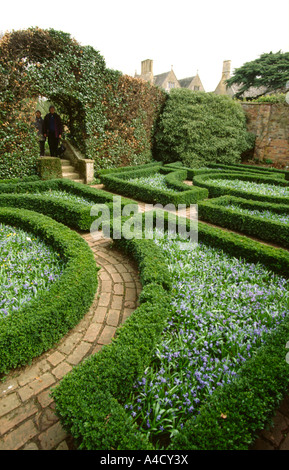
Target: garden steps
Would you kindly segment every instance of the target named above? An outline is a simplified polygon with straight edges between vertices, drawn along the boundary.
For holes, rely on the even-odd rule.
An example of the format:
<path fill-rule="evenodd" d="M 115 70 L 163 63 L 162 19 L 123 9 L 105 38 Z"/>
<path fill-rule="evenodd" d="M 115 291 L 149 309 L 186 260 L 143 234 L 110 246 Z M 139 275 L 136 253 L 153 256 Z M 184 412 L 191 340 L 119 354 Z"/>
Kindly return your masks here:
<path fill-rule="evenodd" d="M 80 177 L 79 173 L 75 170 L 74 166 L 72 166 L 70 160 L 65 159 L 61 159 L 62 175 L 63 178 L 73 180 L 71 181 L 77 182 L 84 183 L 84 180 Z"/>

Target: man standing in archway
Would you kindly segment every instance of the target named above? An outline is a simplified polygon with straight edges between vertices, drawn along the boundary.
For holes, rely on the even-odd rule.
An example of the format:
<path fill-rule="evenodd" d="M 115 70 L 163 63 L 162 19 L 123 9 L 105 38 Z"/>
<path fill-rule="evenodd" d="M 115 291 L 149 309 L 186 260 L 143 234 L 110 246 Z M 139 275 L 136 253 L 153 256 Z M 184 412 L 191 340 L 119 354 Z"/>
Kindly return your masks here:
<path fill-rule="evenodd" d="M 62 131 L 62 124 L 60 116 L 55 112 L 55 108 L 52 104 L 49 108 L 49 113 L 45 116 L 44 121 L 44 137 L 48 137 L 48 141 L 50 152 L 50 156 L 57 157 L 57 152 L 59 139 L 61 139 Z"/>

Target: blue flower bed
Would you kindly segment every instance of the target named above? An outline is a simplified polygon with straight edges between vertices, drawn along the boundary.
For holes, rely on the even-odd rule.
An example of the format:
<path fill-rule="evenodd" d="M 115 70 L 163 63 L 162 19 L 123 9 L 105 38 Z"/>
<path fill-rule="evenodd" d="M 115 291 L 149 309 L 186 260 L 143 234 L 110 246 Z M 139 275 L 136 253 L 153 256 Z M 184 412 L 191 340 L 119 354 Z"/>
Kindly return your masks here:
<path fill-rule="evenodd" d="M 59 279 L 63 271 L 65 264 L 61 258 L 60 254 L 56 252 L 39 238 L 32 234 L 8 225 L 0 224 L 0 284 L 1 288 L 0 295 L 0 318 L 12 314 L 28 302 L 37 297 L 38 293 L 44 290 L 49 290 L 50 285 L 55 281 Z"/>
<path fill-rule="evenodd" d="M 241 236 L 199 222 L 199 248 L 195 261 L 190 258 L 195 254 L 187 251 L 164 250 L 161 243 L 157 244 L 152 240 L 123 238 L 115 241 L 116 246 L 122 249 L 137 261 L 143 286 L 139 307 L 117 331 L 113 342 L 69 373 L 53 391 L 57 413 L 63 424 L 77 440 L 80 449 L 97 449 L 136 450 L 165 448 L 169 450 L 228 450 L 247 449 L 270 420 L 288 389 L 289 383 L 289 367 L 285 359 L 289 334 L 287 281 L 289 269 L 289 253 L 285 250 L 273 248 Z"/>
<path fill-rule="evenodd" d="M 225 208 L 230 209 L 236 212 L 243 214 L 251 215 L 262 219 L 269 220 L 282 223 L 285 224 L 289 225 L 289 214 L 281 214 L 275 213 L 269 210 L 260 210 L 256 209 L 252 210 L 240 207 L 240 206 L 232 204 L 228 204 Z"/>
<path fill-rule="evenodd" d="M 171 305 L 171 313 L 151 364 L 135 385 L 135 390 L 125 407 L 140 426 L 140 430 L 161 441 L 165 436 L 172 437 L 180 431 L 188 418 L 198 415 L 203 404 L 216 389 L 230 383 L 237 375 L 244 362 L 255 354 L 256 350 L 265 342 L 266 338 L 283 320 L 289 314 L 289 285 L 286 279 L 271 272 L 262 265 L 250 263 L 229 256 L 219 249 L 213 248 L 201 243 L 197 248 L 190 250 L 181 249 L 178 241 L 158 237 L 155 241 L 162 249 L 173 279 L 173 293 Z"/>
<path fill-rule="evenodd" d="M 38 290 L 36 295 L 29 300 L 23 298 L 24 294 L 19 292 L 19 302 L 21 294 L 24 303 L 10 314 L 0 317 L 0 374 L 5 373 L 14 368 L 24 365 L 53 346 L 73 327 L 77 324 L 90 307 L 96 294 L 98 282 L 98 269 L 92 251 L 80 235 L 72 231 L 67 227 L 41 214 L 24 209 L 0 207 L 0 223 L 6 226 L 15 227 L 30 235 L 24 238 L 39 238 L 50 248 L 51 252 L 57 253 L 64 264 L 59 264 L 60 271 L 57 276 L 57 269 L 51 273 L 49 266 L 46 274 L 50 280 L 49 289 L 43 288 Z M 43 248 L 40 253 L 36 248 L 35 252 L 28 255 L 27 260 L 31 267 L 27 266 L 27 277 L 24 283 L 24 292 L 29 280 L 33 292 L 38 289 L 34 281 L 40 284 L 42 271 L 38 271 L 35 278 L 37 264 L 41 265 L 41 261 L 36 259 L 32 260 L 34 255 L 43 256 Z M 21 273 L 19 283 L 23 283 L 24 259 L 18 262 Z M 10 250 L 11 267 L 16 260 L 12 250 Z M 9 253 L 2 252 L 3 259 Z M 30 239 L 24 241 L 30 244 Z"/>

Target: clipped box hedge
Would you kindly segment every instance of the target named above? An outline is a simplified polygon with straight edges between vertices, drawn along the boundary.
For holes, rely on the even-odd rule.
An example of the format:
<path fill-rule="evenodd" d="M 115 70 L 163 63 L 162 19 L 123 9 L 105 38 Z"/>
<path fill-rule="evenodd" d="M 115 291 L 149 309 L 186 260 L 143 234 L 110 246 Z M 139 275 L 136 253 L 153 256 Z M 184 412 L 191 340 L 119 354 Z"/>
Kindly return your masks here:
<path fill-rule="evenodd" d="M 92 304 L 98 285 L 98 271 L 92 251 L 84 240 L 79 235 L 63 225 L 41 214 L 22 209 L 0 207 L 0 222 L 9 225 L 20 228 L 39 237 L 59 253 L 65 263 L 65 268 L 59 280 L 52 284 L 50 290 L 39 293 L 36 298 L 11 315 L 0 320 L 0 373 L 5 373 L 13 368 L 26 364 L 33 358 L 38 356 L 56 344 L 71 328 L 77 324 Z"/>
<path fill-rule="evenodd" d="M 139 239 L 128 240 L 124 235 L 121 240 L 116 240 L 115 244 L 134 257 L 138 263 L 143 284 L 143 289 L 140 299 L 140 307 L 134 311 L 122 327 L 118 329 L 113 342 L 72 370 L 52 392 L 55 402 L 57 414 L 68 431 L 76 438 L 79 448 L 84 449 L 120 450 L 153 449 L 153 444 L 148 442 L 132 423 L 130 415 L 124 413 L 123 404 L 129 395 L 135 380 L 142 376 L 144 369 L 149 365 L 150 359 L 159 340 L 170 308 L 170 295 L 171 291 L 170 274 L 164 260 L 162 252 L 151 240 Z M 237 377 L 233 382 L 215 391 L 202 407 L 200 415 L 187 421 L 180 433 L 172 438 L 168 450 L 188 450 L 192 449 L 205 450 L 234 450 L 247 449 L 270 420 L 288 389 L 289 383 L 289 365 L 285 362 L 286 350 L 286 343 L 289 337 L 289 321 L 287 317 L 270 336 L 268 340 L 240 370 Z M 199 241 L 219 248 L 233 256 L 237 255 L 253 263 L 261 262 L 271 270 L 288 278 L 289 268 L 289 254 L 286 250 L 270 247 L 237 234 L 231 233 L 199 222 Z"/>
<path fill-rule="evenodd" d="M 134 171 L 140 169 L 154 167 L 159 167 L 163 165 L 163 164 L 164 163 L 160 162 L 153 161 L 146 164 L 136 165 L 126 166 L 122 166 L 97 170 L 96 172 L 96 176 L 98 177 L 102 175 L 120 173 Z"/>
<path fill-rule="evenodd" d="M 289 187 L 289 181 L 284 180 L 279 178 L 254 174 L 245 174 L 244 172 L 218 173 L 213 172 L 194 176 L 193 181 L 193 185 L 208 189 L 210 199 L 211 198 L 216 198 L 222 196 L 227 195 L 266 202 L 270 202 L 276 204 L 289 204 L 289 197 L 264 195 L 243 190 L 239 190 L 232 187 L 221 187 L 210 181 L 210 178 L 217 179 L 240 180 L 258 183 L 271 184 L 284 187 Z"/>
<path fill-rule="evenodd" d="M 42 180 L 57 179 L 62 178 L 62 170 L 61 159 L 56 157 L 52 157 L 42 156 L 44 157 L 40 157 L 37 161 L 37 170 L 39 175 Z"/>
<path fill-rule="evenodd" d="M 112 192 L 136 199 L 148 203 L 154 204 L 158 203 L 163 205 L 172 204 L 176 206 L 183 204 L 187 205 L 194 204 L 208 197 L 208 191 L 199 187 L 189 186 L 182 182 L 187 178 L 187 170 L 180 169 L 173 171 L 167 168 L 163 170 L 161 165 L 155 165 L 137 169 L 132 171 L 115 174 L 101 174 L 100 178 L 106 189 Z M 169 190 L 164 190 L 153 188 L 149 185 L 141 185 L 137 182 L 127 181 L 133 178 L 156 175 L 155 174 L 164 172 L 167 175 L 166 180 Z M 170 187 L 173 191 L 170 192 Z"/>
<path fill-rule="evenodd" d="M 275 177 L 273 178 L 289 179 L 289 172 L 285 170 L 282 170 L 274 168 L 268 168 L 260 166 L 255 165 L 239 164 L 215 164 L 211 163 L 207 165 L 209 168 L 214 169 L 223 168 L 224 170 L 235 171 L 241 171 L 247 173 L 261 173 L 265 175 Z"/>
<path fill-rule="evenodd" d="M 198 215 L 201 220 L 229 229 L 238 231 L 250 236 L 256 237 L 262 240 L 274 243 L 287 248 L 289 247 L 289 225 L 276 221 L 262 219 L 254 215 L 249 214 L 239 213 L 232 209 L 225 207 L 229 204 L 233 204 L 245 209 L 262 211 L 267 210 L 277 214 L 289 214 L 289 205 L 274 204 L 248 200 L 231 196 L 223 196 L 221 197 L 199 202 L 198 207 Z"/>
<path fill-rule="evenodd" d="M 86 450 L 124 449 L 135 450 L 142 450 L 153 449 L 146 436 L 140 433 L 122 406 L 122 402 L 126 399 L 133 387 L 135 380 L 149 364 L 162 332 L 169 312 L 171 280 L 167 265 L 161 251 L 151 240 L 122 239 L 115 242 L 117 247 L 123 249 L 137 261 L 140 271 L 140 275 L 143 288 L 139 301 L 140 305 L 117 331 L 115 336 L 110 344 L 102 347 L 101 351 L 85 360 L 62 379 L 58 386 L 51 391 L 56 407 L 56 413 L 60 418 L 64 427 L 73 435 L 79 448 Z"/>
<path fill-rule="evenodd" d="M 0 184 L 0 207 L 15 207 L 33 210 L 51 217 L 55 220 L 68 226 L 75 229 L 85 230 L 89 230 L 93 221 L 98 217 L 91 214 L 91 207 L 80 203 L 63 199 L 58 199 L 40 194 L 41 192 L 49 190 L 64 190 L 72 194 L 86 198 L 92 201 L 91 205 L 98 204 L 107 204 L 111 211 L 113 202 L 113 195 L 103 190 L 89 187 L 79 183 L 64 179 L 41 181 L 4 184 Z M 125 198 L 121 198 L 121 207 L 134 201 Z M 30 193 L 38 193 L 37 195 Z"/>

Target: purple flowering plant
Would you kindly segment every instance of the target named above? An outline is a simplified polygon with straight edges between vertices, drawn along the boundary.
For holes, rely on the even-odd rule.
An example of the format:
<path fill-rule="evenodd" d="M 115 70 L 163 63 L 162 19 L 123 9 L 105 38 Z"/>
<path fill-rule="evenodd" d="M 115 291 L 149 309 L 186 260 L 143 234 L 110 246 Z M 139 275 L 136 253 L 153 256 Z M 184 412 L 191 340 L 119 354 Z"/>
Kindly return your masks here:
<path fill-rule="evenodd" d="M 232 257 L 220 250 L 200 243 L 193 250 L 188 250 L 180 249 L 180 240 L 157 236 L 155 240 L 161 247 L 166 257 L 173 281 L 173 294 L 170 318 L 162 335 L 162 339 L 155 352 L 152 363 L 137 382 L 125 407 L 142 432 L 148 433 L 156 440 L 171 437 L 180 431 L 187 419 L 198 415 L 202 405 L 215 389 L 233 381 L 245 361 L 251 357 L 266 340 L 266 336 L 280 324 L 289 311 L 289 298 L 288 281 L 265 268 L 260 264 L 254 264 Z"/>
<path fill-rule="evenodd" d="M 9 315 L 13 315 L 13 311 L 18 311 L 25 304 L 35 298 L 39 291 L 48 290 L 50 285 L 60 277 L 63 271 L 64 263 L 59 254 L 34 235 L 28 233 L 21 229 L 12 227 L 8 225 L 0 224 L 0 283 L 1 287 L 0 296 L 0 318 L 4 319 Z"/>
<path fill-rule="evenodd" d="M 237 179 L 233 180 L 229 179 L 221 179 L 209 178 L 208 182 L 213 184 L 219 187 L 223 187 L 237 190 L 241 190 L 245 192 L 252 193 L 260 195 L 273 196 L 278 196 L 289 197 L 289 187 L 287 186 L 263 183 L 258 183 L 250 181 L 241 180 Z"/>
<path fill-rule="evenodd" d="M 276 213 L 269 210 L 260 210 L 254 209 L 254 210 L 243 208 L 238 205 L 234 204 L 227 204 L 226 208 L 234 210 L 234 212 L 245 214 L 252 215 L 261 219 L 269 220 L 279 222 L 288 225 L 289 223 L 289 215 L 284 213 Z"/>

